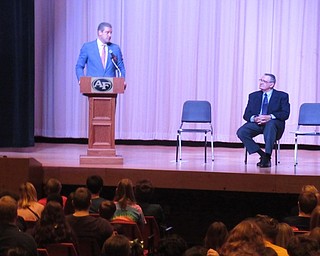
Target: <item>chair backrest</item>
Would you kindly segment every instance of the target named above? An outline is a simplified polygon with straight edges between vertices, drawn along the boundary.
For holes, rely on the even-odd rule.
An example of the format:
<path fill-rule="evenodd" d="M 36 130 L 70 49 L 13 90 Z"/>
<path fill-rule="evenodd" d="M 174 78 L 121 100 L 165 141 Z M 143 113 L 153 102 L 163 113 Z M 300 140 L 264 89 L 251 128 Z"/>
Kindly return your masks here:
<path fill-rule="evenodd" d="M 78 254 L 73 244 L 74 243 L 56 243 L 54 244 L 48 244 L 46 247 L 47 250 L 50 256 L 78 256 Z"/>
<path fill-rule="evenodd" d="M 159 243 L 160 239 L 160 230 L 157 222 L 154 216 L 145 216 L 146 222 L 147 222 L 142 231 L 142 234 L 144 241 L 145 246 L 148 250 L 150 247 L 157 248 L 158 248 Z"/>
<path fill-rule="evenodd" d="M 101 250 L 97 241 L 93 238 L 79 238 L 78 236 L 78 244 L 79 252 L 79 256 L 101 256 Z"/>
<path fill-rule="evenodd" d="M 311 126 L 316 126 L 320 125 L 320 103 L 303 103 L 300 107 L 299 114 L 298 125 Z"/>
<path fill-rule="evenodd" d="M 183 106 L 181 122 L 201 123 L 211 123 L 211 106 L 210 102 L 206 101 L 194 100 L 189 100 L 185 102 L 184 102 Z"/>
<path fill-rule="evenodd" d="M 49 256 L 49 254 L 47 250 L 48 249 L 42 248 L 37 248 L 38 256 Z"/>
<path fill-rule="evenodd" d="M 126 236 L 129 240 L 133 240 L 137 239 L 141 241 L 143 241 L 143 237 L 141 233 L 140 229 L 136 222 L 131 221 L 113 220 L 110 223 L 118 233 L 123 235 Z"/>

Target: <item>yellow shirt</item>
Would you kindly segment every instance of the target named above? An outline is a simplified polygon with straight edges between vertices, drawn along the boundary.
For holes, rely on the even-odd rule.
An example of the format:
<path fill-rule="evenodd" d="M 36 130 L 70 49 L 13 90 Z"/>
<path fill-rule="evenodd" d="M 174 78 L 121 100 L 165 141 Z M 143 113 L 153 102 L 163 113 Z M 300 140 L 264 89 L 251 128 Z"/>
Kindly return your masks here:
<path fill-rule="evenodd" d="M 271 243 L 271 242 L 265 240 L 264 243 L 265 241 L 265 246 L 268 247 L 272 248 L 277 254 L 279 256 L 289 256 L 286 249 L 284 248 Z"/>

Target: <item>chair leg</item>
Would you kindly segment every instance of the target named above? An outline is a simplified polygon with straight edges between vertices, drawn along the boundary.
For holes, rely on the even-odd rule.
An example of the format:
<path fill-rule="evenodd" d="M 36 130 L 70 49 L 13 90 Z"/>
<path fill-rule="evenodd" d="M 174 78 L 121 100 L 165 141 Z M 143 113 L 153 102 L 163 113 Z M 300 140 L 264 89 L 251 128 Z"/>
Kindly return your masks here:
<path fill-rule="evenodd" d="M 248 153 L 248 152 L 246 148 L 245 149 L 245 158 L 244 163 L 247 164 L 247 159 L 248 155 L 247 157 Z"/>
<path fill-rule="evenodd" d="M 297 139 L 298 139 L 296 134 L 295 138 L 295 142 L 294 155 L 294 166 L 296 166 L 298 164 L 297 159 L 298 148 Z"/>
<path fill-rule="evenodd" d="M 213 135 L 211 131 L 211 157 L 213 162 L 214 160 L 214 150 L 213 139 Z"/>
<path fill-rule="evenodd" d="M 205 133 L 205 164 L 207 161 L 207 133 Z"/>
<path fill-rule="evenodd" d="M 178 158 L 179 144 L 179 132 L 177 135 L 176 148 L 176 162 L 178 162 Z"/>
<path fill-rule="evenodd" d="M 182 134 L 180 132 L 179 135 L 179 160 L 182 160 L 182 137 L 181 139 Z"/>

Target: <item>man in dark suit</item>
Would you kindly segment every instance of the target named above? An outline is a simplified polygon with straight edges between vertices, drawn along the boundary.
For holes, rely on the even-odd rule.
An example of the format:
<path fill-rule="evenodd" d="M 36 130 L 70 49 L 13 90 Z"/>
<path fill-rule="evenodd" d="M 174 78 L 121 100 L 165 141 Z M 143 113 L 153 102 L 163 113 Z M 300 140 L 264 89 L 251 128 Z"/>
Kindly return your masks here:
<path fill-rule="evenodd" d="M 86 43 L 82 46 L 76 66 L 76 74 L 79 82 L 81 76 L 84 76 L 84 69 L 86 66 L 86 75 L 96 77 L 116 77 L 118 72 L 118 77 L 125 77 L 125 68 L 121 51 L 120 47 L 118 45 L 111 43 L 112 28 L 111 24 L 104 22 L 99 24 L 97 31 L 98 38 L 96 40 Z"/>
<path fill-rule="evenodd" d="M 276 139 L 282 136 L 285 128 L 285 120 L 289 119 L 290 110 L 289 97 L 287 93 L 275 90 L 274 88 L 276 81 L 276 77 L 272 74 L 265 73 L 259 81 L 259 86 L 260 90 L 250 94 L 246 108 L 243 117 L 247 122 L 237 130 L 237 135 L 246 148 L 249 154 L 258 153 L 260 156 L 260 160 L 256 165 L 262 168 L 271 167 L 271 160 L 270 162 L 273 147 Z M 263 134 L 265 143 L 265 153 L 253 139 L 253 138 L 260 134 Z"/>

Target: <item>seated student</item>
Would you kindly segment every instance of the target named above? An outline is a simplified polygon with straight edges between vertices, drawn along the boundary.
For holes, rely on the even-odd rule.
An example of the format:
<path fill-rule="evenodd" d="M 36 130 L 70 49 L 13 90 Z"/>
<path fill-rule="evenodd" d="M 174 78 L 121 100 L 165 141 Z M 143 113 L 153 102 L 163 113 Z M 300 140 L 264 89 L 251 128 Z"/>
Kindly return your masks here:
<path fill-rule="evenodd" d="M 114 202 L 109 200 L 104 200 L 100 205 L 99 210 L 99 214 L 101 217 L 106 219 L 110 221 L 113 217 L 116 210 L 116 206 Z"/>
<path fill-rule="evenodd" d="M 228 236 L 228 232 L 227 228 L 224 223 L 220 222 L 214 222 L 208 227 L 204 240 L 204 244 L 207 249 L 210 249 L 219 250 L 223 244 L 226 240 Z"/>
<path fill-rule="evenodd" d="M 176 234 L 171 234 L 173 235 L 170 235 L 161 239 L 159 244 L 158 251 L 158 255 L 163 256 L 183 256 L 185 252 L 188 248 L 188 246 L 185 240 L 180 236 Z"/>
<path fill-rule="evenodd" d="M 24 182 L 19 188 L 19 194 L 20 198 L 18 202 L 18 215 L 22 217 L 25 221 L 36 221 L 41 218 L 40 217 L 44 207 L 43 205 L 37 202 L 37 193 L 35 188 L 32 183 L 28 182 Z"/>
<path fill-rule="evenodd" d="M 298 216 L 291 216 L 284 218 L 283 222 L 284 222 L 288 224 L 293 227 L 297 228 L 298 230 L 302 230 L 309 231 L 310 229 L 310 217 L 312 212 L 317 205 L 317 198 L 315 194 L 310 192 L 300 193 L 298 200 L 298 204 L 299 214 Z"/>
<path fill-rule="evenodd" d="M 73 196 L 73 203 L 75 211 L 73 214 L 66 216 L 66 219 L 75 233 L 80 245 L 81 243 L 81 239 L 91 238 L 95 239 L 100 247 L 101 248 L 105 240 L 110 237 L 113 233 L 113 228 L 107 220 L 100 217 L 96 217 L 90 216 L 89 211 L 90 206 L 91 202 L 91 194 L 89 190 L 85 187 L 81 187 L 76 189 Z"/>
<path fill-rule="evenodd" d="M 104 242 L 102 249 L 102 256 L 127 256 L 131 255 L 130 242 L 128 238 L 122 235 L 114 235 L 110 237 Z"/>
<path fill-rule="evenodd" d="M 135 196 L 138 204 L 140 205 L 145 216 L 154 216 L 159 225 L 164 224 L 165 217 L 164 214 L 163 210 L 160 204 L 157 204 L 151 203 L 152 197 L 153 197 L 154 189 L 153 185 L 151 181 L 147 179 L 143 179 L 143 180 L 138 181 L 135 186 Z"/>
<path fill-rule="evenodd" d="M 92 196 L 91 199 L 91 205 L 89 211 L 91 213 L 98 213 L 100 204 L 105 200 L 107 200 L 99 196 L 102 190 L 103 186 L 103 180 L 101 176 L 95 175 L 91 175 L 93 176 L 89 176 L 86 181 L 86 185 L 89 190 L 90 191 Z"/>
<path fill-rule="evenodd" d="M 116 210 L 114 214 L 113 220 L 117 220 L 132 221 L 136 222 L 141 227 L 143 227 L 146 222 L 144 215 L 141 208 L 136 202 L 132 182 L 130 179 L 122 179 L 118 184 L 115 195 L 114 200 L 116 206 Z"/>
<path fill-rule="evenodd" d="M 49 244 L 56 243 L 73 243 L 77 249 L 77 243 L 75 235 L 72 230 L 68 222 L 66 221 L 62 206 L 60 203 L 53 201 L 48 201 L 43 211 L 40 219 L 37 223 L 34 229 L 33 235 L 37 243 L 38 247 L 42 248 Z"/>
<path fill-rule="evenodd" d="M 8 250 L 12 248 L 16 248 L 18 247 L 27 252 L 27 255 L 37 255 L 37 246 L 35 241 L 32 236 L 26 233 L 20 231 L 16 224 L 15 224 L 17 216 L 17 202 L 12 197 L 8 196 L 4 196 L 0 198 L 0 231 L 1 229 L 0 236 L 0 255 L 6 255 Z"/>
<path fill-rule="evenodd" d="M 317 241 L 307 236 L 300 235 L 292 237 L 288 244 L 288 252 L 290 256 L 306 256 L 319 255 L 319 245 Z"/>
<path fill-rule="evenodd" d="M 276 237 L 278 232 L 278 224 L 279 224 L 277 220 L 266 215 L 256 215 L 256 216 L 253 220 L 261 230 L 263 234 L 263 236 L 264 242 L 266 247 L 270 247 L 275 250 L 278 255 L 279 256 L 288 256 L 287 250 L 284 248 L 275 244 Z"/>
<path fill-rule="evenodd" d="M 49 178 L 45 184 L 44 189 L 46 195 L 48 196 L 52 194 L 55 194 L 60 195 L 62 187 L 62 186 L 61 182 L 57 179 L 53 178 Z M 43 205 L 45 206 L 47 202 L 47 197 L 43 198 L 41 198 L 38 202 Z M 67 199 L 65 196 L 62 196 L 63 203 L 63 207 L 64 207 Z"/>

